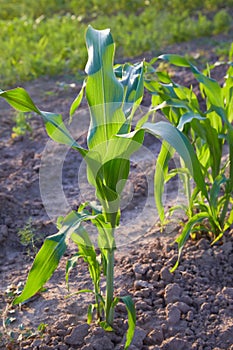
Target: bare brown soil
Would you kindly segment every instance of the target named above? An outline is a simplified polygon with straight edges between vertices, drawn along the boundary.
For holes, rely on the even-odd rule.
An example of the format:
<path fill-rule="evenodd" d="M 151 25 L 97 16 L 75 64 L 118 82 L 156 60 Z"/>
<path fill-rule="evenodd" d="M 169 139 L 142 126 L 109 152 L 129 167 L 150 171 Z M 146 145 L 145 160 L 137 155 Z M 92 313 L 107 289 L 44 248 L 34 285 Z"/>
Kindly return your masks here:
<path fill-rule="evenodd" d="M 177 246 L 172 244 L 179 231 L 178 221 L 171 222 L 162 234 L 158 228 L 158 220 L 153 201 L 153 189 L 151 185 L 154 163 L 161 144 L 150 137 L 146 137 L 142 154 L 138 152 L 132 160 L 130 177 L 122 208 L 122 223 L 118 232 L 118 249 L 116 253 L 115 280 L 115 293 L 122 296 L 128 294 L 133 297 L 137 312 L 137 326 L 131 350 L 186 350 L 190 349 L 207 350 L 233 349 L 233 254 L 232 231 L 227 232 L 219 244 L 212 247 L 208 238 L 204 237 L 197 241 L 189 241 L 184 249 L 180 266 L 172 275 L 169 271 L 177 259 Z M 41 197 L 39 182 L 41 163 L 45 160 L 50 161 L 49 155 L 44 153 L 47 146 L 52 155 L 48 182 L 54 172 L 61 150 L 57 145 L 49 143 L 42 121 L 34 115 L 31 120 L 33 134 L 12 140 L 11 134 L 13 112 L 4 101 L 0 101 L 1 134 L 0 143 L 1 164 L 0 173 L 0 282 L 0 309 L 1 315 L 0 338 L 0 349 L 65 350 L 100 350 L 123 349 L 127 327 L 127 315 L 123 305 L 119 304 L 116 309 L 114 332 L 105 332 L 93 323 L 89 327 L 86 323 L 87 306 L 93 300 L 86 294 L 66 298 L 67 295 L 83 288 L 91 288 L 86 264 L 82 263 L 71 273 L 69 293 L 65 284 L 65 260 L 75 252 L 75 247 L 71 246 L 51 279 L 46 285 L 46 290 L 38 294 L 29 301 L 20 307 L 11 307 L 12 296 L 10 292 L 14 291 L 20 283 L 24 283 L 33 259 L 33 250 L 31 246 L 23 247 L 20 243 L 18 232 L 31 217 L 37 248 L 41 245 L 44 237 L 56 231 L 54 220 L 55 216 L 65 213 L 50 212 L 48 217 L 48 211 Z M 77 93 L 79 86 L 69 85 L 74 82 L 66 76 L 53 79 L 42 78 L 24 85 L 38 105 L 42 110 L 58 112 L 68 119 L 69 107 Z M 69 150 L 65 155 L 62 167 L 62 183 L 68 207 L 75 209 L 86 197 L 91 198 L 93 194 L 90 188 L 78 180 L 82 165 L 80 157 L 74 152 Z M 79 142 L 85 143 L 85 136 L 88 122 L 85 118 L 85 104 L 83 111 L 75 117 L 73 130 L 78 132 Z M 182 190 L 174 181 L 167 190 L 167 206 L 182 199 Z M 182 70 L 173 74 L 178 82 L 185 84 L 195 83 L 189 72 Z M 224 66 L 216 71 L 216 77 L 220 82 L 224 74 Z M 148 96 L 144 101 L 144 106 L 148 105 Z M 55 193 L 58 188 L 50 188 Z"/>

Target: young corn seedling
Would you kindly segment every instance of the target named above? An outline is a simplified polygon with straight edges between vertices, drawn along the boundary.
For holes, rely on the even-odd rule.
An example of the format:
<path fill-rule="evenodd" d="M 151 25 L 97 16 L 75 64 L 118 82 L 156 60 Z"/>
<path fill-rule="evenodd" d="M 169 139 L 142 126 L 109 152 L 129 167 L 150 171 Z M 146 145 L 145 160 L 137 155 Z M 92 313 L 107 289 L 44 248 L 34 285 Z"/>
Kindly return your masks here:
<path fill-rule="evenodd" d="M 157 161 L 155 176 L 155 197 L 161 221 L 165 222 L 165 214 L 162 199 L 164 184 L 177 174 L 182 178 L 185 191 L 188 201 L 188 206 L 181 205 L 189 218 L 181 234 L 176 241 L 179 247 L 179 255 L 189 235 L 198 230 L 204 230 L 212 234 L 214 244 L 233 223 L 232 195 L 233 189 L 233 100 L 232 96 L 233 80 L 232 76 L 233 68 L 231 63 L 226 75 L 225 83 L 222 88 L 216 81 L 205 74 L 200 72 L 196 67 L 183 57 L 175 55 L 164 55 L 159 58 L 177 66 L 189 68 L 200 85 L 200 90 L 206 106 L 206 110 L 202 111 L 197 98 L 192 89 L 176 84 L 167 73 L 157 73 L 157 80 L 148 80 L 145 85 L 152 94 L 152 108 L 160 106 L 166 118 L 186 136 L 194 146 L 201 171 L 200 176 L 205 179 L 205 184 L 198 176 L 194 177 L 195 185 L 193 190 L 190 185 L 191 174 L 184 164 L 181 168 L 168 171 L 168 164 L 174 153 L 174 149 L 164 142 Z M 227 156 L 223 157 L 224 148 L 227 149 Z M 171 209 L 176 210 L 178 206 Z"/>
<path fill-rule="evenodd" d="M 114 325 L 114 309 L 119 300 L 124 303 L 128 312 L 128 328 L 125 349 L 129 347 L 133 337 L 136 320 L 134 304 L 130 296 L 118 297 L 114 295 L 114 256 L 116 248 L 115 237 L 115 231 L 120 222 L 120 202 L 123 189 L 129 174 L 130 164 L 130 156 L 141 147 L 144 137 L 144 133 L 148 132 L 165 140 L 179 153 L 190 173 L 196 180 L 200 180 L 200 188 L 205 195 L 206 189 L 200 166 L 192 146 L 187 137 L 170 123 L 164 122 L 154 123 L 146 121 L 146 116 L 139 121 L 135 129 L 131 128 L 135 112 L 142 101 L 144 78 L 144 63 L 120 65 L 114 72 L 113 62 L 115 46 L 110 30 L 96 30 L 89 26 L 86 33 L 86 41 L 88 52 L 88 60 L 85 70 L 87 75 L 80 92 L 70 108 L 71 120 L 75 111 L 79 106 L 84 94 L 88 103 L 90 112 L 90 124 L 87 139 L 87 148 L 81 147 L 71 135 L 62 120 L 62 115 L 42 111 L 37 107 L 24 89 L 18 88 L 6 91 L 0 91 L 0 95 L 17 110 L 24 112 L 35 112 L 43 119 L 48 136 L 58 143 L 66 144 L 81 154 L 87 165 L 87 178 L 90 184 L 95 188 L 96 198 L 99 204 L 85 203 L 80 205 L 78 211 L 73 211 L 58 221 L 58 232 L 46 238 L 42 247 L 36 256 L 30 271 L 22 294 L 14 300 L 14 304 L 22 303 L 39 291 L 52 275 L 65 251 L 70 240 L 78 246 L 78 252 L 67 262 L 66 277 L 67 283 L 70 271 L 81 257 L 87 263 L 94 288 L 80 291 L 94 294 L 95 302 L 88 308 L 88 323 L 91 319 L 95 310 L 98 322 L 105 330 L 111 330 Z M 85 221 L 91 222 L 98 229 L 98 246 L 100 253 L 99 257 L 89 234 L 83 225 Z M 100 289 L 100 282 L 103 277 L 106 281 L 106 290 Z"/>

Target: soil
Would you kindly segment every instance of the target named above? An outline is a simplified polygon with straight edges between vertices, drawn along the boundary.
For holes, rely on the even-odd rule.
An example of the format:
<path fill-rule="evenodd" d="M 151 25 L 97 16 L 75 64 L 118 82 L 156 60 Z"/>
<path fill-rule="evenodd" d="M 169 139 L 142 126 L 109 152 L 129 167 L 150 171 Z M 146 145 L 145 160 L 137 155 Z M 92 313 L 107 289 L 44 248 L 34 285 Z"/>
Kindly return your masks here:
<path fill-rule="evenodd" d="M 67 298 L 67 295 L 84 288 L 91 288 L 86 264 L 81 262 L 70 275 L 70 289 L 68 293 L 65 282 L 65 269 L 66 261 L 75 251 L 75 247 L 71 245 L 60 263 L 59 267 L 42 292 L 37 294 L 26 303 L 18 307 L 12 307 L 11 303 L 13 296 L 24 283 L 35 253 L 42 243 L 44 237 L 56 232 L 55 223 L 56 217 L 76 208 L 83 200 L 92 200 L 95 194 L 85 181 L 83 176 L 85 169 L 81 159 L 75 152 L 49 141 L 42 121 L 33 115 L 30 120 L 32 134 L 12 139 L 13 111 L 4 101 L 0 101 L 1 132 L 0 147 L 1 160 L 0 177 L 0 244 L 0 308 L 2 320 L 0 330 L 0 349 L 65 350 L 100 350 L 123 349 L 127 327 L 127 313 L 122 303 L 116 306 L 114 332 L 105 332 L 93 322 L 90 326 L 86 324 L 87 306 L 94 300 L 87 294 L 80 294 Z M 154 205 L 153 192 L 153 170 L 156 158 L 160 148 L 160 143 L 147 135 L 142 151 L 135 154 L 131 161 L 131 173 L 122 202 L 122 218 L 121 225 L 116 234 L 117 244 L 115 271 L 115 294 L 121 296 L 129 294 L 134 300 L 137 312 L 137 324 L 134 339 L 130 347 L 131 350 L 161 349 L 166 350 L 208 350 L 233 349 L 233 255 L 232 230 L 228 231 L 217 245 L 212 246 L 208 237 L 203 237 L 196 241 L 189 240 L 184 249 L 180 265 L 172 275 L 169 271 L 177 259 L 177 246 L 172 244 L 179 233 L 181 217 L 177 217 L 161 232 L 158 225 L 158 216 Z M 41 110 L 61 113 L 67 120 L 70 106 L 81 86 L 69 77 L 44 78 L 32 82 L 23 84 Z M 81 144 L 85 145 L 88 122 L 85 102 L 71 125 L 71 131 Z M 176 179 L 166 189 L 165 201 L 168 207 L 183 200 L 182 188 Z M 188 70 L 173 71 L 173 79 L 179 83 L 196 86 L 192 76 Z M 169 48 L 169 52 L 180 53 L 189 46 L 189 53 L 195 57 L 198 50 L 197 42 Z M 31 240 L 25 245 L 20 244 L 20 232 L 31 232 L 35 244 Z M 219 66 L 215 71 L 215 78 L 221 82 L 225 73 L 225 66 Z M 150 100 L 147 95 L 143 102 L 145 110 Z M 95 242 L 96 235 L 93 230 L 92 237 Z"/>

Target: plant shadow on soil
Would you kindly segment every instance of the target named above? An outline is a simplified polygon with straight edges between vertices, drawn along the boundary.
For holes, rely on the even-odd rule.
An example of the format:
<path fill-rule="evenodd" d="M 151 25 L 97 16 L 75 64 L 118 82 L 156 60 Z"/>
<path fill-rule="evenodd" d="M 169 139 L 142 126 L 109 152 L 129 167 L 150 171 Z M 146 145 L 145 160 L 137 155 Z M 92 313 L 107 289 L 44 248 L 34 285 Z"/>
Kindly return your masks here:
<path fill-rule="evenodd" d="M 161 143 L 147 136 L 144 145 L 146 157 L 137 154 L 131 163 L 131 174 L 127 185 L 128 191 L 123 199 L 122 224 L 119 230 L 118 247 L 116 254 L 115 279 L 115 293 L 122 296 L 130 293 L 134 300 L 137 312 L 137 325 L 134 339 L 130 349 L 205 350 L 233 349 L 233 257 L 232 230 L 226 233 L 219 244 L 212 247 L 206 236 L 197 241 L 189 241 L 184 249 L 180 265 L 173 275 L 169 271 L 177 259 L 177 246 L 172 244 L 179 231 L 178 221 L 173 222 L 161 233 L 156 224 L 158 219 L 153 202 L 153 190 L 150 184 L 153 179 L 153 166 Z M 114 332 L 105 332 L 93 323 L 90 327 L 86 322 L 87 305 L 92 301 L 88 294 L 66 298 L 67 295 L 80 289 L 91 287 L 85 263 L 81 263 L 72 273 L 70 279 L 70 291 L 68 292 L 65 283 L 65 261 L 76 248 L 71 246 L 62 260 L 57 271 L 46 285 L 46 290 L 38 294 L 22 306 L 13 308 L 9 305 L 12 298 L 8 295 L 20 282 L 24 282 L 33 258 L 19 242 L 18 230 L 23 228 L 29 217 L 36 234 L 38 247 L 46 236 L 56 231 L 51 217 L 60 213 L 51 212 L 49 217 L 42 202 L 39 184 L 39 172 L 48 140 L 42 121 L 32 116 L 31 121 L 33 134 L 11 140 L 12 112 L 8 105 L 0 101 L 2 125 L 1 130 L 0 207 L 1 211 L 0 224 L 0 240 L 1 244 L 0 259 L 0 307 L 2 322 L 0 329 L 0 349 L 50 349 L 65 350 L 79 349 L 86 350 L 123 349 L 127 327 L 127 316 L 123 304 L 119 304 L 116 309 Z M 79 87 L 73 87 L 71 78 L 63 77 L 54 79 L 42 78 L 24 85 L 41 109 L 58 112 L 68 119 L 67 113 Z M 64 158 L 62 181 L 68 207 L 75 209 L 85 196 L 92 198 L 93 192 L 77 179 L 82 167 L 81 161 L 73 151 L 69 151 Z M 167 190 L 167 202 L 169 206 L 180 198 L 181 190 L 174 181 Z M 86 120 L 80 116 L 78 121 L 80 141 L 85 143 Z M 188 73 L 182 70 L 177 75 L 177 79 L 188 81 Z M 60 151 L 53 143 L 54 163 Z M 66 90 L 62 84 L 57 84 L 58 79 L 65 80 Z M 44 91 L 53 92 L 48 95 Z"/>

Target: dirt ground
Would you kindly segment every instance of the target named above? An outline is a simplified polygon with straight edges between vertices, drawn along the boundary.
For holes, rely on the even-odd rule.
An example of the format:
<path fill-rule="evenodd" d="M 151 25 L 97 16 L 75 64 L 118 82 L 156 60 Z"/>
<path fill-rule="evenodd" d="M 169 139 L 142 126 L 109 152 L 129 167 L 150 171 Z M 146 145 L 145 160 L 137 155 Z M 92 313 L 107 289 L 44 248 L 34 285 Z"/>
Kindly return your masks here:
<path fill-rule="evenodd" d="M 92 301 L 89 295 L 81 294 L 66 298 L 67 295 L 81 289 L 91 287 L 86 265 L 82 263 L 71 273 L 69 293 L 65 284 L 65 260 L 75 252 L 75 247 L 71 246 L 51 279 L 46 285 L 46 290 L 38 294 L 20 307 L 11 307 L 12 295 L 24 283 L 33 259 L 34 253 L 47 235 L 57 232 L 54 224 L 56 217 L 76 208 L 82 201 L 93 199 L 93 191 L 84 180 L 85 169 L 81 159 L 75 152 L 49 141 L 42 122 L 35 116 L 31 117 L 32 134 L 12 139 L 13 112 L 4 101 L 0 101 L 1 136 L 0 141 L 0 245 L 0 310 L 1 314 L 0 337 L 0 349 L 65 350 L 100 350 L 123 349 L 127 327 L 127 313 L 122 303 L 116 306 L 114 332 L 105 332 L 94 324 L 86 325 L 87 306 Z M 169 271 L 177 259 L 177 246 L 172 244 L 180 229 L 178 218 L 170 223 L 162 233 L 158 227 L 158 218 L 153 197 L 153 169 L 160 146 L 160 142 L 151 137 L 146 136 L 143 148 L 132 157 L 131 172 L 122 203 L 122 222 L 116 234 L 117 244 L 115 274 L 115 294 L 121 296 L 129 294 L 133 297 L 137 312 L 137 325 L 133 342 L 129 350 L 186 350 L 190 349 L 201 350 L 233 349 L 233 255 L 232 230 L 226 233 L 220 243 L 212 247 L 208 238 L 204 237 L 197 241 L 189 241 L 184 249 L 180 265 L 173 275 Z M 32 82 L 23 84 L 41 110 L 61 113 L 67 120 L 70 106 L 80 87 L 69 77 L 44 78 Z M 86 106 L 83 104 L 81 112 L 75 115 L 71 130 L 80 143 L 85 144 L 88 123 Z M 182 189 L 179 183 L 175 181 L 166 188 L 165 202 L 168 207 L 182 200 Z M 24 247 L 20 242 L 19 231 L 25 229 L 26 222 L 30 232 L 34 232 L 35 247 L 30 243 Z M 185 69 L 174 73 L 173 79 L 183 84 L 195 84 L 193 78 Z M 195 57 L 202 48 L 198 50 L 187 44 L 167 50 L 180 53 L 185 50 Z M 225 73 L 223 65 L 215 71 L 215 76 L 221 83 Z M 149 101 L 147 96 L 143 103 L 142 112 L 147 108 Z"/>

